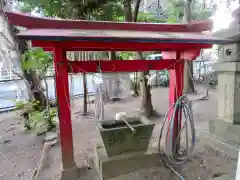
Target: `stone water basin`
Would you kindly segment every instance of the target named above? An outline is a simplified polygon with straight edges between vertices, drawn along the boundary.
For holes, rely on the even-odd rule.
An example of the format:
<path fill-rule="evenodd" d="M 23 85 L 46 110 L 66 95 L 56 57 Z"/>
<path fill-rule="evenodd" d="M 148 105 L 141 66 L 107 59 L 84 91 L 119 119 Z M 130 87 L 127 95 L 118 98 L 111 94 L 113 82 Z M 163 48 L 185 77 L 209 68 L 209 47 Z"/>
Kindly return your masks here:
<path fill-rule="evenodd" d="M 126 121 L 136 130 L 134 134 L 130 128 L 126 125 L 124 121 L 120 120 L 109 120 L 101 122 L 98 127 L 100 132 L 101 137 L 103 141 L 107 155 L 110 157 L 118 155 L 129 152 L 135 152 L 144 151 L 148 149 L 148 147 L 152 134 L 154 128 L 154 124 L 150 122 L 150 121 L 143 117 L 128 117 Z"/>

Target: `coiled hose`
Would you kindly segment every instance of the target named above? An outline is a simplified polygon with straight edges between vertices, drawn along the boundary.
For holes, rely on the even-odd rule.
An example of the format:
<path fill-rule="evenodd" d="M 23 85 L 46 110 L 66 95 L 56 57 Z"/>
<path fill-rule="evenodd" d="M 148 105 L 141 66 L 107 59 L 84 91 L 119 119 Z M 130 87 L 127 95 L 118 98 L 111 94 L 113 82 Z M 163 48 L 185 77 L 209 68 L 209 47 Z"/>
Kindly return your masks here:
<path fill-rule="evenodd" d="M 164 128 L 166 124 L 168 124 L 167 128 L 168 128 L 167 132 L 165 136 L 164 151 L 162 156 L 162 159 L 166 165 L 167 166 L 182 180 L 184 180 L 184 179 L 178 172 L 173 169 L 171 165 L 178 165 L 182 164 L 186 162 L 190 154 L 194 151 L 196 135 L 194 122 L 192 109 L 192 105 L 191 101 L 188 100 L 186 96 L 182 96 L 177 99 L 176 103 L 175 103 L 170 107 L 165 115 L 163 124 L 160 133 L 158 148 L 159 151 L 163 151 L 159 148 L 161 147 L 161 142 Z M 186 134 L 185 139 L 185 146 L 182 150 L 178 149 L 178 152 L 177 149 L 177 145 L 181 143 L 180 142 L 181 135 L 184 131 L 184 129 Z M 177 135 L 175 137 L 174 135 L 174 131 L 175 123 L 177 123 L 181 126 Z M 169 113 L 172 113 L 170 118 L 168 121 Z M 189 143 L 190 138 L 191 139 L 191 143 Z M 177 117 L 176 113 L 179 113 Z M 173 139 L 175 139 L 175 142 L 173 142 Z M 191 133 L 191 136 L 188 134 Z M 178 118 L 176 121 L 176 117 Z M 179 114 L 182 113 L 182 115 Z"/>

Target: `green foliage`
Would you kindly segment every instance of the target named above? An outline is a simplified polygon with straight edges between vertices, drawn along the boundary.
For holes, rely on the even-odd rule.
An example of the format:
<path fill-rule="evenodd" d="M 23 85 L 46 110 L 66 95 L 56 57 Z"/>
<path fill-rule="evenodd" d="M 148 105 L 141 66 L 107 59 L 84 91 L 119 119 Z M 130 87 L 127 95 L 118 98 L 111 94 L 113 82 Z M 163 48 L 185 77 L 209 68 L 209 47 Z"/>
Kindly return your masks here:
<path fill-rule="evenodd" d="M 21 59 L 21 68 L 26 71 L 36 71 L 40 76 L 42 78 L 44 77 L 46 73 L 48 68 L 52 66 L 52 58 L 51 54 L 47 53 L 41 48 L 33 48 L 22 54 Z"/>
<path fill-rule="evenodd" d="M 120 52 L 119 55 L 120 58 L 126 60 L 132 59 L 134 57 L 134 53 L 132 52 Z"/>
<path fill-rule="evenodd" d="M 43 12 L 45 16 L 54 17 L 78 19 L 106 20 L 120 21 L 124 21 L 123 0 L 87 0 L 44 0 L 18 0 L 18 9 L 24 12 L 30 12 L 34 10 Z M 167 22 L 171 23 L 182 22 L 184 14 L 185 0 L 169 0 L 167 4 L 167 9 L 164 13 L 168 18 L 159 19 L 152 15 L 148 13 L 144 13 L 140 12 L 138 16 L 138 21 L 143 22 L 154 22 L 158 23 Z M 215 12 L 217 8 L 217 4 L 212 1 L 208 4 L 203 0 L 193 0 L 192 13 L 192 20 L 202 20 L 207 18 L 211 16 Z M 157 12 L 161 14 L 163 12 Z"/>
<path fill-rule="evenodd" d="M 14 7 L 15 9 L 24 13 L 27 13 L 33 11 L 34 9 L 30 4 L 22 2 L 17 3 Z"/>
<path fill-rule="evenodd" d="M 21 60 L 21 69 L 26 72 L 30 74 L 32 74 L 29 72 L 33 72 L 36 73 L 36 77 L 41 79 L 45 79 L 48 68 L 52 66 L 52 62 L 53 62 L 51 54 L 45 52 L 43 49 L 39 48 L 31 48 L 23 54 L 22 53 Z M 50 114 L 51 114 L 47 102 L 47 105 L 43 105 L 38 101 L 34 99 L 30 101 L 25 103 L 20 102 L 16 102 L 16 105 L 17 109 L 23 109 L 23 114 L 22 114 L 25 120 L 25 127 L 28 129 L 33 129 L 41 122 L 46 122 L 46 124 L 50 127 L 54 126 L 53 125 Z M 48 102 L 48 98 L 47 96 L 47 100 Z M 45 123 L 41 123 L 44 124 L 45 126 Z"/>
<path fill-rule="evenodd" d="M 211 4 L 205 4 L 207 3 L 203 0 L 193 1 L 195 0 L 193 0 L 192 11 L 192 20 L 204 20 L 208 18 L 215 13 L 217 8 L 217 4 L 213 2 L 209 3 Z M 167 6 L 168 21 L 169 23 L 173 23 L 182 22 L 182 20 L 184 16 L 184 12 L 185 4 L 186 0 L 169 0 L 168 7 Z"/>
<path fill-rule="evenodd" d="M 120 21 L 122 20 L 118 18 L 121 17 L 123 17 L 124 13 L 123 8 L 121 4 L 116 2 L 109 2 L 105 4 L 104 4 L 97 9 L 91 13 L 88 14 L 86 19 L 98 20 L 105 21 Z"/>
<path fill-rule="evenodd" d="M 145 22 L 160 23 L 165 23 L 166 21 L 166 19 L 163 19 L 157 18 L 151 14 L 149 13 L 139 12 L 137 20 L 139 22 Z"/>
<path fill-rule="evenodd" d="M 28 9 L 33 10 L 37 8 L 39 11 L 43 12 L 45 16 L 52 17 L 57 17 L 65 19 L 69 18 L 76 19 L 99 19 L 102 17 L 107 20 L 112 19 L 116 16 L 116 14 L 123 12 L 122 11 L 117 4 L 118 1 L 110 0 L 87 0 L 89 1 L 83 0 L 30 0 L 19 0 L 22 4 L 24 10 L 24 6 L 32 7 Z M 19 5 L 21 5 L 20 2 Z"/>
<path fill-rule="evenodd" d="M 54 122 L 54 118 L 56 117 L 57 113 L 56 109 L 55 108 L 51 108 L 50 111 L 50 116 L 47 114 L 49 114 L 48 109 L 46 109 L 42 111 L 34 111 L 28 115 L 30 115 L 29 121 L 30 119 L 30 125 L 32 129 L 36 129 L 40 128 L 45 130 L 43 131 L 48 131 L 51 123 L 51 129 L 56 126 L 56 122 Z"/>
<path fill-rule="evenodd" d="M 15 106 L 17 110 L 23 109 L 27 109 L 25 108 L 29 109 L 34 108 L 32 107 L 38 106 L 40 102 L 34 99 L 27 102 L 25 102 L 19 101 L 20 102 L 15 102 Z"/>
<path fill-rule="evenodd" d="M 15 105 L 16 109 L 23 109 L 27 107 L 27 103 L 21 102 L 16 102 Z"/>
<path fill-rule="evenodd" d="M 200 1 L 194 1 L 193 8 L 193 15 L 192 19 L 197 20 L 204 20 L 210 17 L 216 12 L 217 8 L 217 4 L 213 2 L 209 4 L 207 4 L 202 0 Z"/>
<path fill-rule="evenodd" d="M 37 111 L 35 107 L 39 105 L 39 101 L 35 100 L 30 100 L 32 101 L 24 102 L 16 102 L 16 108 L 19 110 L 23 110 L 22 116 L 24 117 L 25 125 L 26 128 L 29 129 L 36 129 L 40 127 L 44 127 L 47 130 L 49 128 L 49 124 L 51 124 L 51 126 L 55 126 L 54 118 L 57 116 L 57 109 L 55 108 L 51 108 L 48 110 L 47 108 L 42 111 Z M 48 112 L 49 111 L 51 112 Z"/>
<path fill-rule="evenodd" d="M 166 19 L 163 19 L 157 18 L 151 14 L 150 13 L 140 12 L 139 12 L 137 20 L 139 22 L 145 22 L 160 23 L 165 23 L 166 21 Z M 116 17 L 116 20 L 122 22 L 126 21 L 125 20 L 125 17 L 123 16 L 120 16 Z"/>

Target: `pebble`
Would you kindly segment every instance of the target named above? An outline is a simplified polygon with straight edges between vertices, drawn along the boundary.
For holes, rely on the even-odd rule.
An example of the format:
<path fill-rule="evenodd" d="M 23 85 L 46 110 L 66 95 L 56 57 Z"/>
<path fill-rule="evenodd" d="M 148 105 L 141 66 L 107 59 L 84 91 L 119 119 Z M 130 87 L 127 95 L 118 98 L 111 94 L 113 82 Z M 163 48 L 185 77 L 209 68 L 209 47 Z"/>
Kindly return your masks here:
<path fill-rule="evenodd" d="M 0 137 L 0 144 L 8 144 L 13 140 L 9 139 L 6 139 L 1 136 Z"/>

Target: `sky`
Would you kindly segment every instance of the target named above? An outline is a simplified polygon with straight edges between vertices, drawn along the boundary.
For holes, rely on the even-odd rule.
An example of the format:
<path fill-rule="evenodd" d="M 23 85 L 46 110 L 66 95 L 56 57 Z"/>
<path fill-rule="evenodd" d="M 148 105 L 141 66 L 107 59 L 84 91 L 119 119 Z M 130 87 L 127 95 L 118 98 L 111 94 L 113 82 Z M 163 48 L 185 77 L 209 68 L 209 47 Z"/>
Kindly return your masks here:
<path fill-rule="evenodd" d="M 232 19 L 231 12 L 238 7 L 239 3 L 238 5 L 238 0 L 234 0 L 236 1 L 234 2 L 230 5 L 229 9 L 227 9 L 225 3 L 218 3 L 218 9 L 214 16 L 212 16 L 212 18 L 214 22 L 213 32 L 218 30 L 228 28 L 229 25 Z"/>

